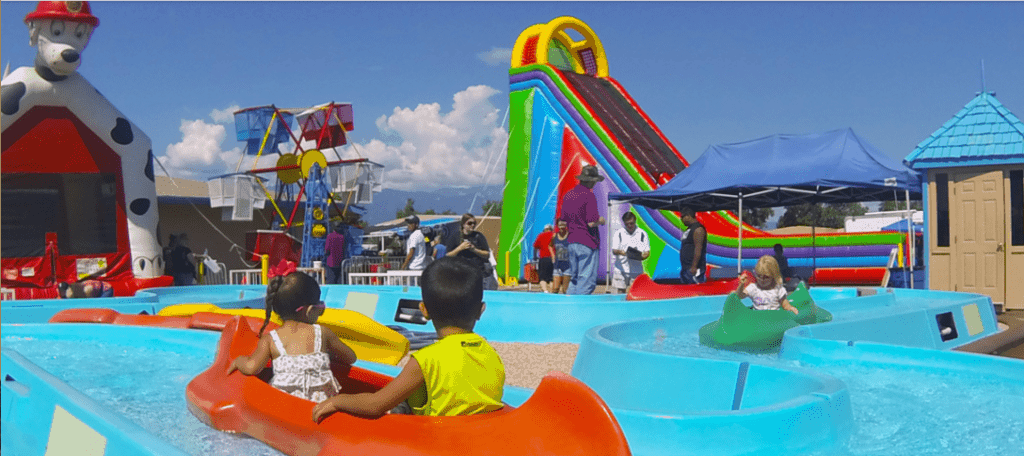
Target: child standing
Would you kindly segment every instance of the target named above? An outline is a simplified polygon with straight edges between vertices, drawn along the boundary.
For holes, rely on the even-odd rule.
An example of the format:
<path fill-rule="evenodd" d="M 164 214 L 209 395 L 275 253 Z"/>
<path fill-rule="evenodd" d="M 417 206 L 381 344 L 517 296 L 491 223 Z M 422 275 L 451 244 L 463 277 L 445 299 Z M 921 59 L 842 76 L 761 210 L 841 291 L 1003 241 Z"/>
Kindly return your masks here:
<path fill-rule="evenodd" d="M 472 333 L 475 323 L 484 311 L 482 270 L 476 265 L 460 258 L 444 257 L 428 265 L 421 276 L 422 301 L 419 307 L 424 316 L 433 322 L 439 340 L 413 354 L 401 372 L 392 381 L 376 392 L 338 395 L 316 405 L 313 409 L 313 419 L 318 422 L 333 413 L 338 411 L 367 416 L 380 416 L 406 401 L 413 414 L 432 416 L 470 415 L 501 409 L 505 374 L 503 363 L 497 353 L 482 336 Z"/>
<path fill-rule="evenodd" d="M 765 255 L 760 258 L 754 269 L 756 283 L 748 285 L 748 279 L 745 275 L 741 277 L 736 293 L 741 299 L 749 296 L 754 303 L 753 310 L 777 310 L 781 307 L 795 314 L 799 314 L 798 310 L 790 304 L 787 298 L 787 294 L 783 284 L 783 280 L 776 261 L 771 255 Z"/>
<path fill-rule="evenodd" d="M 329 329 L 325 329 L 315 322 L 323 314 L 325 307 L 320 298 L 320 287 L 312 277 L 299 271 L 287 275 L 271 278 L 266 297 L 266 316 L 260 331 L 260 339 L 253 355 L 237 357 L 228 369 L 228 375 L 237 370 L 246 375 L 255 375 L 262 371 L 268 360 L 273 359 L 274 374 L 270 383 L 274 387 L 291 395 L 316 402 L 321 402 L 338 393 L 340 387 L 330 368 L 331 359 L 350 365 L 356 361 L 356 356 L 352 349 L 346 345 Z M 264 330 L 269 322 L 272 309 L 284 322 L 279 328 L 264 334 Z"/>
<path fill-rule="evenodd" d="M 566 293 L 571 277 L 569 272 L 568 231 L 567 221 L 563 219 L 559 219 L 556 224 L 557 230 L 550 243 L 550 250 L 553 260 L 553 278 L 552 293 Z"/>

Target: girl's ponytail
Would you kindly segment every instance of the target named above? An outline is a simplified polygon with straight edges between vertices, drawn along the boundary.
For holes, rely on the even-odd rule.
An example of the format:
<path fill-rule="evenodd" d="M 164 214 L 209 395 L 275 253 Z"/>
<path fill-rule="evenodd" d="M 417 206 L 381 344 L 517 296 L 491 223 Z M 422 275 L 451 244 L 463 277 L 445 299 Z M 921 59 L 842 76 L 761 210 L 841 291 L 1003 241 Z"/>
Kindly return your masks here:
<path fill-rule="evenodd" d="M 270 322 L 272 310 L 278 298 L 277 293 L 283 281 L 283 276 L 276 276 L 271 278 L 269 282 L 265 298 L 265 310 L 266 308 L 265 318 L 258 335 L 261 337 L 265 328 Z"/>

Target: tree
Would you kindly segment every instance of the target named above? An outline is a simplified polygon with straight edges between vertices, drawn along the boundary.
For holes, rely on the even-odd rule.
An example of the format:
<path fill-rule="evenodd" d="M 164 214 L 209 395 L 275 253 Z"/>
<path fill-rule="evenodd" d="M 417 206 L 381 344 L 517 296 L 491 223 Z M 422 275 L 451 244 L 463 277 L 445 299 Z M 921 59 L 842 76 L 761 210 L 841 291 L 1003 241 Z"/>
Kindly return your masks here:
<path fill-rule="evenodd" d="M 487 200 L 482 206 L 483 214 L 490 216 L 501 216 L 502 206 L 502 201 Z"/>
<path fill-rule="evenodd" d="M 806 204 L 787 207 L 786 211 L 780 219 L 778 224 L 779 228 L 791 226 L 814 226 L 836 228 L 842 228 L 845 224 L 845 217 L 865 214 L 868 209 L 859 203 L 847 203 L 843 204 Z"/>
<path fill-rule="evenodd" d="M 416 214 L 414 207 L 415 200 L 411 199 L 408 199 L 406 204 L 404 208 L 400 210 L 396 211 L 396 219 L 403 219 L 408 216 Z"/>
<path fill-rule="evenodd" d="M 759 208 L 755 209 L 751 208 L 743 208 L 743 222 L 756 227 L 763 228 L 766 221 L 774 215 L 774 208 Z"/>
<path fill-rule="evenodd" d="M 880 208 L 880 211 L 895 211 L 906 210 L 906 200 L 900 201 L 883 201 Z M 922 210 L 923 206 L 921 200 L 913 200 L 909 203 L 912 210 Z"/>

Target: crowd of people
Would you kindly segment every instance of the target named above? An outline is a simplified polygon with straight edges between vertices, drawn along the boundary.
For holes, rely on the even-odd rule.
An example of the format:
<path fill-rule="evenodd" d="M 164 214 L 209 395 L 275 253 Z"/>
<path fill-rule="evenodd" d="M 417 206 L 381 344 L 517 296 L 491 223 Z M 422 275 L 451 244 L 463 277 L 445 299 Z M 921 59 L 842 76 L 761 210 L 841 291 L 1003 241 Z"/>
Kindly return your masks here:
<path fill-rule="evenodd" d="M 601 243 L 598 227 L 606 222 L 599 210 L 593 187 L 604 179 L 594 165 L 585 165 L 576 177 L 578 184 L 564 195 L 555 228 L 547 224 L 533 242 L 533 258 L 536 264 L 537 277 L 541 290 L 546 293 L 591 294 L 595 291 L 598 263 L 597 256 Z M 612 233 L 610 247 L 613 258 L 609 266 L 611 282 L 609 292 L 625 293 L 636 278 L 643 273 L 644 263 L 651 255 L 649 234 L 638 227 L 636 213 L 627 210 L 621 217 L 622 225 Z M 697 218 L 693 208 L 683 207 L 679 211 L 680 219 L 686 227 L 680 238 L 679 259 L 680 263 L 679 282 L 683 284 L 701 284 L 707 282 L 707 231 Z M 757 268 L 775 271 L 784 290 L 792 291 L 801 278 L 793 276 L 781 244 L 775 244 L 775 255 L 759 260 Z M 738 291 L 743 296 L 756 296 L 758 291 L 747 287 L 768 286 L 766 281 L 743 285 Z"/>

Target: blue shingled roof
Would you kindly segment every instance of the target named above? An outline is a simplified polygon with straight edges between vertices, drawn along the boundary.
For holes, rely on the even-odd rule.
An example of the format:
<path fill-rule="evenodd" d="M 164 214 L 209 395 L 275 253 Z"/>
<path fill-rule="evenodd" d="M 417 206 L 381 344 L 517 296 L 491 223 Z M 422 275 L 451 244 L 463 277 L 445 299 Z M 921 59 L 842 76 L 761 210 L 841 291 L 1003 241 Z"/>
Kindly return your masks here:
<path fill-rule="evenodd" d="M 1024 123 L 1010 112 L 990 93 L 982 92 L 951 119 L 929 137 L 920 143 L 904 160 L 911 167 L 916 169 L 942 167 L 1024 163 Z"/>

